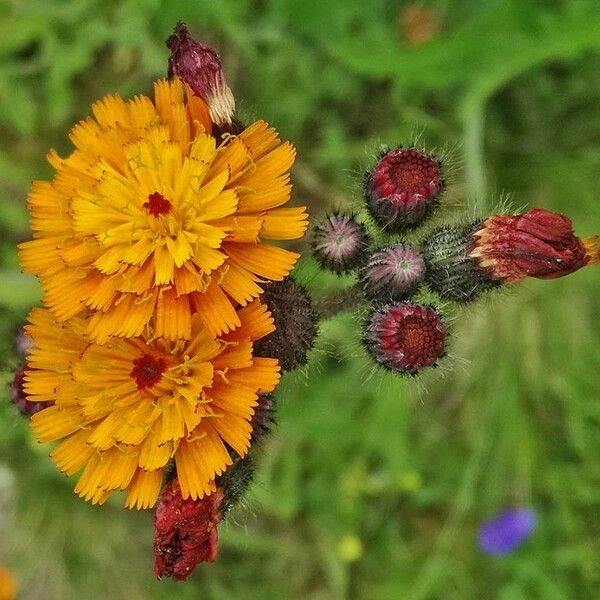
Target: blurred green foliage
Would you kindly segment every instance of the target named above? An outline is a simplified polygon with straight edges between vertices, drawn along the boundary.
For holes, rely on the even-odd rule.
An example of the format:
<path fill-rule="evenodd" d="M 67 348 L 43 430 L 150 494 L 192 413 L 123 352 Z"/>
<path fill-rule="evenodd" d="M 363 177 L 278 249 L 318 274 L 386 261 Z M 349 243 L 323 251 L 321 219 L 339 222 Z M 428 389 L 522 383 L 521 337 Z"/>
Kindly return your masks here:
<path fill-rule="evenodd" d="M 320 343 L 303 373 L 287 376 L 279 390 L 279 430 L 263 447 L 259 474 L 248 499 L 221 529 L 221 555 L 216 565 L 202 565 L 186 584 L 154 581 L 151 569 L 151 515 L 124 511 L 117 502 L 97 509 L 72 496 L 72 482 L 59 475 L 6 398 L 0 400 L 0 559 L 16 572 L 25 599 L 115 598 L 187 598 L 434 599 L 497 598 L 503 600 L 597 598 L 600 587 L 600 377 L 600 326 L 597 314 L 599 270 L 585 269 L 564 280 L 525 283 L 517 290 L 463 309 L 445 307 L 454 325 L 452 347 L 443 367 L 419 380 L 399 380 L 372 370 L 360 347 L 355 319 L 344 315 L 324 324 Z M 50 146 L 67 152 L 69 125 L 87 114 L 91 100 L 114 91 L 127 95 L 149 90 L 153 79 L 165 73 L 167 52 L 163 42 L 177 20 L 185 20 L 197 36 L 220 49 L 243 118 L 265 117 L 298 146 L 299 158 L 294 172 L 297 200 L 311 203 L 313 214 L 359 203 L 361 173 L 381 144 L 409 143 L 416 138 L 448 155 L 450 187 L 444 217 L 462 210 L 483 214 L 511 192 L 514 206 L 540 205 L 568 213 L 581 235 L 600 231 L 600 4 L 595 0 L 443 0 L 419 2 L 439 26 L 430 41 L 409 45 L 404 15 L 411 3 L 388 0 L 233 0 L 161 2 L 157 0 L 0 0 L 0 357 L 4 383 L 17 363 L 13 336 L 40 294 L 35 280 L 20 275 L 13 245 L 28 236 L 24 202 L 30 180 L 51 175 L 43 157 Z M 540 527 L 529 542 L 509 558 L 495 559 L 479 554 L 474 540 L 479 522 L 512 503 L 536 508 Z M 297 275 L 316 291 L 340 285 L 306 261 Z"/>

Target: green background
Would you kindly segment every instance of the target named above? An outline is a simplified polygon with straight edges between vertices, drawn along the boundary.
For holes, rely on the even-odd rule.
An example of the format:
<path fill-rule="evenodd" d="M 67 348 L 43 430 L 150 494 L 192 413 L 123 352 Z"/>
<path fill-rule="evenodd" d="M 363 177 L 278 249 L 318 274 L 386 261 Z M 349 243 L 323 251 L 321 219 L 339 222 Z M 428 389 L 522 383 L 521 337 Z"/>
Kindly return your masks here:
<path fill-rule="evenodd" d="M 529 282 L 465 308 L 443 306 L 454 331 L 447 360 L 420 379 L 397 379 L 373 369 L 360 346 L 357 318 L 342 315 L 322 325 L 322 336 L 307 368 L 287 376 L 279 389 L 279 428 L 260 450 L 260 468 L 251 492 L 221 528 L 220 559 L 213 565 L 201 565 L 187 583 L 153 580 L 151 513 L 126 512 L 117 501 L 98 509 L 73 496 L 73 482 L 58 474 L 3 391 L 0 400 L 0 561 L 14 570 L 24 599 L 286 598 L 295 599 L 592 599 L 600 597 L 600 356 L 598 311 L 599 269 L 584 269 L 565 279 Z M 177 20 L 185 20 L 197 37 L 219 48 L 243 119 L 265 118 L 298 147 L 298 160 L 293 172 L 296 202 L 309 202 L 315 218 L 329 209 L 359 207 L 361 174 L 382 145 L 420 143 L 443 152 L 450 186 L 440 220 L 485 214 L 507 203 L 512 207 L 542 206 L 567 213 L 581 236 L 600 231 L 600 4 L 595 0 L 445 0 L 422 2 L 438 25 L 433 38 L 419 45 L 409 45 L 402 15 L 410 3 L 387 0 L 185 0 L 0 0 L 0 356 L 3 384 L 17 364 L 13 336 L 40 294 L 35 280 L 21 277 L 13 244 L 28 237 L 24 202 L 30 181 L 52 175 L 43 155 L 51 147 L 68 152 L 67 129 L 89 112 L 89 103 L 105 94 L 150 92 L 152 80 L 165 74 L 167 55 L 164 41 Z M 499 559 L 480 554 L 475 543 L 480 522 L 507 505 L 531 506 L 540 521 L 534 536 L 512 556 Z M 297 276 L 318 292 L 348 283 L 320 274 L 307 259 Z"/>

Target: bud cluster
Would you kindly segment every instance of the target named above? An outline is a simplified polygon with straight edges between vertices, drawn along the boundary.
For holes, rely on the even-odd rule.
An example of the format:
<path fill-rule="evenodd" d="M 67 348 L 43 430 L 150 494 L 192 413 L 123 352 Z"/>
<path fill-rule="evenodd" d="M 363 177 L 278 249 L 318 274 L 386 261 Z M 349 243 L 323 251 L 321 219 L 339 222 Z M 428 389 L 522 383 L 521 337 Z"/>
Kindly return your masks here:
<path fill-rule="evenodd" d="M 336 273 L 356 272 L 361 293 L 370 310 L 364 326 L 363 339 L 369 353 L 376 363 L 398 373 L 414 375 L 427 366 L 434 366 L 445 353 L 447 333 L 439 308 L 419 304 L 416 300 L 424 284 L 442 299 L 462 303 L 472 302 L 483 293 L 526 278 L 551 279 L 569 274 L 584 266 L 600 263 L 600 250 L 597 237 L 579 238 L 574 234 L 571 221 L 563 215 L 538 208 L 519 214 L 500 214 L 462 225 L 444 225 L 423 238 L 417 246 L 402 238 L 393 238 L 394 234 L 406 235 L 425 223 L 435 210 L 445 186 L 441 161 L 434 155 L 417 148 L 399 148 L 382 153 L 365 177 L 364 196 L 375 238 L 389 238 L 385 245 L 377 247 L 373 245 L 364 225 L 353 215 L 333 214 L 313 228 L 313 254 L 322 266 Z"/>

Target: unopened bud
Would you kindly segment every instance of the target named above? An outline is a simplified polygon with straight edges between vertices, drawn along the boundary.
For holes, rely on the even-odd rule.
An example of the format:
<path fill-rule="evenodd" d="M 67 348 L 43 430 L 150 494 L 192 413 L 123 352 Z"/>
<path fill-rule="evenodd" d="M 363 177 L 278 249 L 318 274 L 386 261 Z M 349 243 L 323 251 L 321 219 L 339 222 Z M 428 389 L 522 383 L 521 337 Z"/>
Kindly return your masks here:
<path fill-rule="evenodd" d="M 433 289 L 443 297 L 458 301 L 470 301 L 479 296 L 483 291 L 497 287 L 503 283 L 517 283 L 528 277 L 551 279 L 567 275 L 585 266 L 597 264 L 600 259 L 600 250 L 597 237 L 579 238 L 573 232 L 571 221 L 563 215 L 542 209 L 535 209 L 516 215 L 493 215 L 484 220 L 465 227 L 440 229 L 425 242 L 423 249 L 427 267 L 427 281 Z"/>
<path fill-rule="evenodd" d="M 406 299 L 417 290 L 425 275 L 425 263 L 421 254 L 407 244 L 401 243 L 374 252 L 369 258 L 365 266 L 361 269 L 360 278 L 362 289 L 370 299 L 385 302 Z"/>
<path fill-rule="evenodd" d="M 462 227 L 447 227 L 436 231 L 425 242 L 422 250 L 426 265 L 426 280 L 429 286 L 443 298 L 460 302 L 469 302 L 480 296 L 483 292 L 497 288 L 501 285 L 500 281 L 490 279 L 485 272 L 469 254 L 473 233 L 481 224 L 477 223 Z"/>
<path fill-rule="evenodd" d="M 436 206 L 437 198 L 443 187 L 443 182 L 440 164 L 435 157 L 415 148 L 399 148 L 385 153 L 371 171 L 367 173 L 365 190 L 368 208 L 375 221 L 387 232 L 399 232 L 413 228 L 421 224 Z"/>
<path fill-rule="evenodd" d="M 257 356 L 278 358 L 282 371 L 289 371 L 297 368 L 306 363 L 309 350 L 313 347 L 318 331 L 318 316 L 312 305 L 310 294 L 299 284 L 289 278 L 279 282 L 275 282 L 264 286 L 264 292 L 260 299 L 267 305 L 271 313 L 276 329 L 271 334 L 255 343 L 254 354 Z"/>
<path fill-rule="evenodd" d="M 444 325 L 437 311 L 430 307 L 404 303 L 394 303 L 382 307 L 372 313 L 365 326 L 364 333 L 364 342 L 370 354 L 377 363 L 393 371 L 404 374 L 415 375 L 423 368 L 436 365 L 438 359 L 444 355 L 446 334 Z"/>
<path fill-rule="evenodd" d="M 357 267 L 362 261 L 368 246 L 368 236 L 364 226 L 357 222 L 351 215 L 339 214 L 331 214 L 313 228 L 312 242 L 313 254 L 323 267 L 337 273 L 342 273 L 350 271 Z"/>

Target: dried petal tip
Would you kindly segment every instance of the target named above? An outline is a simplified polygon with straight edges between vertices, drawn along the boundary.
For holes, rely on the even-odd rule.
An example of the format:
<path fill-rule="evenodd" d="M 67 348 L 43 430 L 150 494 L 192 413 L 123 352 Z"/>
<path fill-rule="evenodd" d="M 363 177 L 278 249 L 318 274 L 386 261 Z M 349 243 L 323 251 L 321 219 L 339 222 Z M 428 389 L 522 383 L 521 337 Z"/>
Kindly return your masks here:
<path fill-rule="evenodd" d="M 376 362 L 393 371 L 405 374 L 414 375 L 425 367 L 434 366 L 439 358 L 444 355 L 446 331 L 439 315 L 433 308 L 405 303 L 395 303 L 383 307 L 375 311 L 367 321 L 364 332 L 364 341 L 370 354 Z"/>
<path fill-rule="evenodd" d="M 368 238 L 365 228 L 350 215 L 338 214 L 331 214 L 314 227 L 312 242 L 313 253 L 315 257 L 323 267 L 337 273 L 342 273 L 352 270 L 361 263 L 368 245 Z"/>
<path fill-rule="evenodd" d="M 217 527 L 222 517 L 223 490 L 218 487 L 215 492 L 198 500 L 183 499 L 178 479 L 174 478 L 165 487 L 154 517 L 154 536 L 155 574 L 159 579 L 166 576 L 179 581 L 187 579 L 198 564 L 202 562 L 215 562 L 218 550 L 218 538 Z"/>
<path fill-rule="evenodd" d="M 411 229 L 422 223 L 435 207 L 437 198 L 443 187 L 443 182 L 440 164 L 434 156 L 413 148 L 404 149 L 400 148 L 388 152 L 382 156 L 374 168 L 366 176 L 366 196 L 368 207 L 373 217 L 380 226 L 390 232 L 395 232 Z"/>
<path fill-rule="evenodd" d="M 504 555 L 513 551 L 523 544 L 531 535 L 536 527 L 537 521 L 535 513 L 530 510 L 521 508 L 507 510 L 485 522 L 479 530 L 478 541 L 480 549 L 487 554 L 498 555 Z"/>
<path fill-rule="evenodd" d="M 189 85 L 195 94 L 203 99 L 208 105 L 212 121 L 218 126 L 231 123 L 235 109 L 235 101 L 232 93 L 227 84 L 220 59 L 216 51 L 210 47 L 195 41 L 184 23 L 178 23 L 166 43 L 171 52 L 169 59 L 168 74 L 169 78 L 177 77 Z"/>
<path fill-rule="evenodd" d="M 422 255 L 407 244 L 400 243 L 377 251 L 370 256 L 366 265 L 361 269 L 360 276 L 362 288 L 367 296 L 372 299 L 384 302 L 406 299 L 417 290 L 425 275 L 425 263 Z"/>
<path fill-rule="evenodd" d="M 475 259 L 480 267 L 485 269 L 491 279 L 515 283 L 529 277 L 544 279 L 551 279 L 570 274 L 584 266 L 598 263 L 600 256 L 600 250 L 597 244 L 597 238 L 580 239 L 574 234 L 571 220 L 562 214 L 537 208 L 515 215 L 493 215 L 487 218 L 473 234 L 473 238 L 469 250 L 469 256 Z"/>

